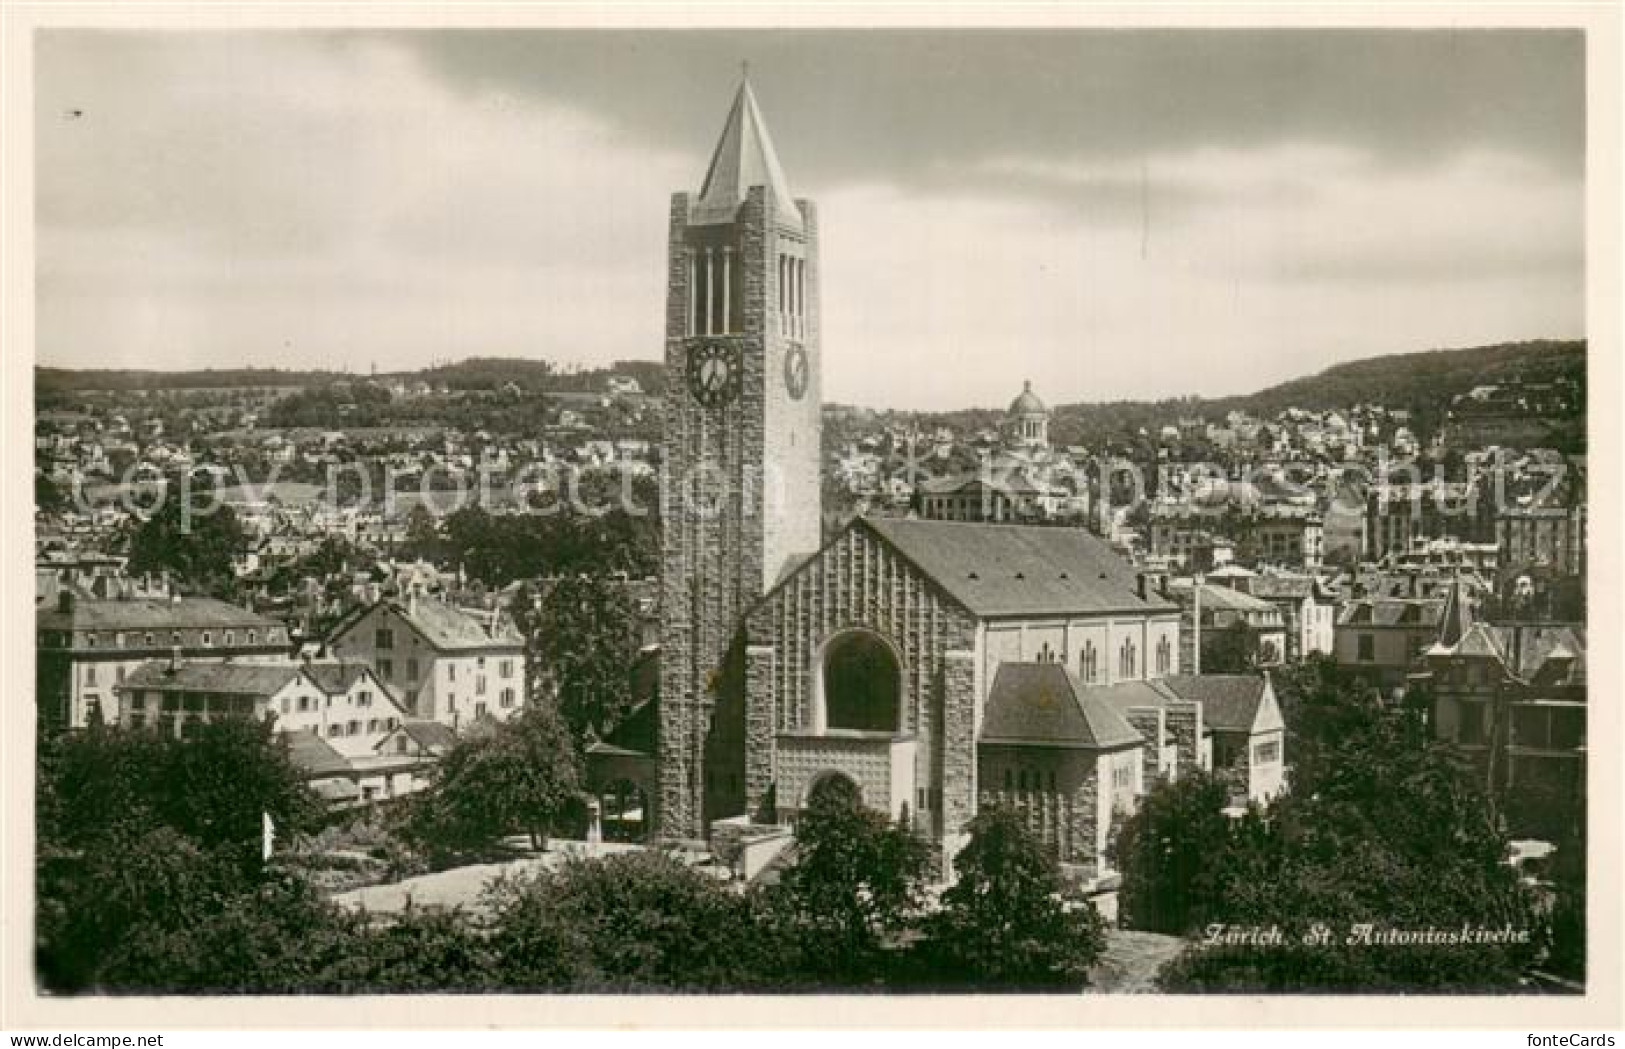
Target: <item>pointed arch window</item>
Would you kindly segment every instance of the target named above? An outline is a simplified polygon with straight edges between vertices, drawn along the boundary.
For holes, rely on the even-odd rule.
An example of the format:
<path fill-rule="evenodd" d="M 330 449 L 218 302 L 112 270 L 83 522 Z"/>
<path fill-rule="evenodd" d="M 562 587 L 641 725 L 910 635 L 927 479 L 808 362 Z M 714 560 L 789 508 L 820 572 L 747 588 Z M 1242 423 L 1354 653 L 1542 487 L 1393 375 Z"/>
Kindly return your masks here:
<path fill-rule="evenodd" d="M 1120 649 L 1119 668 L 1119 678 L 1130 679 L 1136 677 L 1137 659 L 1136 649 L 1132 639 L 1125 639 Z"/>
<path fill-rule="evenodd" d="M 1096 648 L 1092 640 L 1085 640 L 1080 653 L 1080 676 L 1085 684 L 1092 684 L 1096 681 L 1098 669 L 1098 658 Z"/>

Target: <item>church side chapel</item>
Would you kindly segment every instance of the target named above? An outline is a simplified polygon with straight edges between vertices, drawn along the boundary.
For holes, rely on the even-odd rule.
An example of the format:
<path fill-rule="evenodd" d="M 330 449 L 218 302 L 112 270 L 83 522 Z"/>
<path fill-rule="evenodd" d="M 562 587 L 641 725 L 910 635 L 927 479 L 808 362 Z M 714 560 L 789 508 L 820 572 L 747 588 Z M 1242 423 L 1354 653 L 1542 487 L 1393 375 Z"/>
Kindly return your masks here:
<path fill-rule="evenodd" d="M 1178 678 L 1180 607 L 1100 539 L 1082 528 L 860 516 L 820 542 L 821 346 L 818 220 L 813 202 L 793 197 L 748 79 L 739 86 L 699 191 L 672 196 L 668 267 L 662 628 L 656 698 L 633 719 L 637 730 L 612 733 L 588 757 L 595 781 L 633 783 L 652 809 L 649 837 L 713 849 L 733 863 L 755 841 L 777 850 L 790 842 L 797 813 L 820 785 L 844 778 L 873 809 L 909 820 L 930 842 L 946 876 L 979 807 L 1012 807 L 1073 874 L 1102 886 L 1111 877 L 1106 858 L 1111 828 L 1158 779 L 1211 766 L 1217 753 L 1233 763 L 1238 803 L 1279 789 L 1280 723 L 1266 679 L 1222 685 Z M 1047 411 L 1028 386 L 1012 409 L 1008 439 L 1027 453 L 1047 447 Z M 765 865 L 759 850 L 739 866 L 747 875 Z M 1226 708 L 1218 719 L 1204 709 L 1216 696 Z"/>

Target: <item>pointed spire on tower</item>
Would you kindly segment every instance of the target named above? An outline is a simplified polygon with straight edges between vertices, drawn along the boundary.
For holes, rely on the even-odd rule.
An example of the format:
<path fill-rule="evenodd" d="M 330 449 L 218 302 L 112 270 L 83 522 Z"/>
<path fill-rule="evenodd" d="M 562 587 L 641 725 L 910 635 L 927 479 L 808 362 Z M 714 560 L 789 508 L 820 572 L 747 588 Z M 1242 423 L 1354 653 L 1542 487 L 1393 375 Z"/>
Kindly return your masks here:
<path fill-rule="evenodd" d="M 1457 574 L 1447 595 L 1445 604 L 1441 616 L 1438 643 L 1443 646 L 1454 648 L 1472 625 L 1472 618 L 1468 600 L 1464 592 L 1462 577 Z"/>
<path fill-rule="evenodd" d="M 800 216 L 750 84 L 747 63 L 743 68 L 741 81 L 693 210 L 692 221 L 698 224 L 732 221 L 753 186 L 768 186 L 779 218 L 799 224 Z"/>

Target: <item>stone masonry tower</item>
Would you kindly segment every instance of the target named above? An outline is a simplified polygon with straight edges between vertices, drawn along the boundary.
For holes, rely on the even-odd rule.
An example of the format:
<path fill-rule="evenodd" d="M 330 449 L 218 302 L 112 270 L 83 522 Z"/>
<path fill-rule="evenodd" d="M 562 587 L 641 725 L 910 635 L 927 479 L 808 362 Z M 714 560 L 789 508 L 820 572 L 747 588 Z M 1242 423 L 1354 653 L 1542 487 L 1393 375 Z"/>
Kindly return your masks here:
<path fill-rule="evenodd" d="M 770 588 L 794 555 L 815 553 L 820 543 L 820 377 L 817 219 L 812 202 L 793 199 L 748 79 L 739 86 L 698 196 L 677 192 L 671 202 L 668 265 L 663 510 L 662 623 L 657 830 L 667 840 L 703 838 L 712 820 L 744 812 L 742 707 L 728 655 L 745 612 Z"/>

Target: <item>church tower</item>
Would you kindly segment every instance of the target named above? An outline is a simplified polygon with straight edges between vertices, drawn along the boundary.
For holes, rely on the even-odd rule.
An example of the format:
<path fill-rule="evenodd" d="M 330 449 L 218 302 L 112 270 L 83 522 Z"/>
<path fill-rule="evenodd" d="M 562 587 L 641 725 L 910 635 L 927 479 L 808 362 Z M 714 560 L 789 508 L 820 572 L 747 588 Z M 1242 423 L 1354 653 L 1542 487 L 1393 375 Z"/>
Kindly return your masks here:
<path fill-rule="evenodd" d="M 672 196 L 669 231 L 663 484 L 662 642 L 660 696 L 658 832 L 667 840 L 704 838 L 711 820 L 744 813 L 744 726 L 738 672 L 728 659 L 744 614 L 773 584 L 795 555 L 815 553 L 820 544 L 820 378 L 817 219 L 813 203 L 793 198 L 748 80 L 741 82 L 698 195 L 680 191 Z"/>

